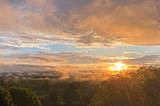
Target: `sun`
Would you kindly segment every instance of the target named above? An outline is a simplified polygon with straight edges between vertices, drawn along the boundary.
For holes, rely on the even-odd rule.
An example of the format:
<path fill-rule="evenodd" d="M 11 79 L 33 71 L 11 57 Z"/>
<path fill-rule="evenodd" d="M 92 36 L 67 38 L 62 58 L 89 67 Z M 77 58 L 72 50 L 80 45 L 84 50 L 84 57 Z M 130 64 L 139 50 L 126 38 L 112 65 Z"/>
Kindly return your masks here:
<path fill-rule="evenodd" d="M 111 70 L 120 71 L 124 69 L 127 69 L 127 66 L 126 65 L 121 63 L 122 62 L 117 62 L 119 63 L 115 63 L 110 67 L 108 68 Z"/>

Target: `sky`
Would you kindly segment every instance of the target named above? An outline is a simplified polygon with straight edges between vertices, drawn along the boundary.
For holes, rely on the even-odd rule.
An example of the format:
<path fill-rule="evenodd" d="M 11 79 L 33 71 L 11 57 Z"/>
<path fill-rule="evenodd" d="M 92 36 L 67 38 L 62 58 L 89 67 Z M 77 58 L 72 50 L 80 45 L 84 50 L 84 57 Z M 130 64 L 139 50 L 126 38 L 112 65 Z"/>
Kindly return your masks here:
<path fill-rule="evenodd" d="M 160 60 L 160 0 L 0 0 L 0 72 L 14 72 L 37 71 L 57 71 L 63 73 L 65 78 L 68 75 L 89 75 L 94 72 L 102 72 L 109 73 L 108 68 L 117 62 L 121 62 L 127 65 L 129 69 L 133 69 L 143 65 L 154 65 L 159 64 Z"/>

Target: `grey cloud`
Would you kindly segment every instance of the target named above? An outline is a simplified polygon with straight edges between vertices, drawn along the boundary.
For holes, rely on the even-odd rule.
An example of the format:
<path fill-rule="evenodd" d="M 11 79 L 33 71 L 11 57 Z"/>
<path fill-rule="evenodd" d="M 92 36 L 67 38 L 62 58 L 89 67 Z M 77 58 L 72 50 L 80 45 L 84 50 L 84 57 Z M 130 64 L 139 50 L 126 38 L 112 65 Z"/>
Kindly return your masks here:
<path fill-rule="evenodd" d="M 32 60 L 37 62 L 41 62 L 52 63 L 62 63 L 66 62 L 64 59 L 52 57 L 42 56 L 31 56 L 29 57 L 17 57 L 18 59 L 27 60 Z"/>
<path fill-rule="evenodd" d="M 137 5 L 140 4 L 144 2 L 144 0 L 134 0 L 134 1 L 133 0 L 121 0 L 120 2 L 119 0 L 112 0 L 116 4 L 121 6 L 128 6 L 128 5 L 131 5 L 134 4 L 134 5 Z M 103 0 L 102 0 L 103 1 Z M 105 1 L 105 0 L 104 1 Z M 147 1 L 147 0 L 146 1 Z M 149 1 L 149 0 L 148 1 Z"/>
<path fill-rule="evenodd" d="M 9 64 L 3 63 L 3 65 L 0 65 L 0 72 L 15 72 L 19 71 L 26 72 L 39 71 L 45 71 L 45 67 L 44 66 L 36 65 L 30 65 L 16 64 Z"/>
<path fill-rule="evenodd" d="M 143 65 L 147 64 L 145 65 L 150 64 L 156 65 L 159 64 L 160 60 L 160 55 L 146 55 L 138 58 L 130 59 L 99 59 L 98 62 L 107 63 L 115 63 L 121 61 L 121 62 L 126 64 L 127 65 Z"/>
<path fill-rule="evenodd" d="M 97 44 L 101 44 L 105 46 L 110 46 L 116 42 L 119 42 L 119 39 L 112 38 L 106 37 L 102 37 L 104 38 L 97 36 L 97 37 L 91 34 L 91 35 L 84 36 L 80 37 L 80 39 L 75 42 L 78 43 L 85 44 L 89 46 L 90 46 L 94 44 L 94 43 Z"/>
<path fill-rule="evenodd" d="M 42 75 L 42 79 L 41 79 L 42 81 L 45 75 L 48 79 L 49 80 L 64 80 L 66 79 L 76 81 L 102 81 L 107 79 L 109 74 L 111 74 L 111 72 L 101 69 L 97 67 L 96 69 L 94 68 L 78 67 L 69 65 L 63 66 L 50 66 L 34 65 L 12 64 L 5 64 L 1 65 L 0 66 L 0 76 L 3 77 L 12 77 L 10 78 L 17 76 L 19 78 L 27 78 L 34 79 L 36 75 L 37 76 L 41 77 Z M 50 68 L 52 70 L 46 70 L 46 67 Z M 0 63 L 1 64 L 1 61 Z"/>
<path fill-rule="evenodd" d="M 73 11 L 71 10 L 76 9 L 78 12 L 78 9 L 80 9 L 84 7 L 84 6 L 90 2 L 92 1 L 90 0 L 64 0 L 66 1 L 55 0 L 54 2 L 57 8 L 58 8 L 57 13 L 59 12 L 63 13 L 67 15 L 66 13 L 70 14 L 72 12 L 70 11 L 75 12 L 77 12 L 75 10 Z"/>
<path fill-rule="evenodd" d="M 158 0 L 156 0 L 156 8 L 159 13 L 160 11 L 160 1 Z"/>
<path fill-rule="evenodd" d="M 14 62 L 18 61 L 17 62 L 21 61 L 25 62 L 24 61 L 26 62 L 28 61 L 32 62 L 36 62 L 37 64 L 40 63 L 63 63 L 67 62 L 67 59 L 62 57 L 54 56 L 54 54 L 52 53 L 48 54 L 50 53 L 45 53 L 45 52 L 43 53 L 32 52 L 28 53 L 13 53 L 8 55 L 4 54 L 4 56 L 2 53 L 1 58 L 5 59 L 3 60 L 11 59 L 9 60 L 14 60 Z"/>
<path fill-rule="evenodd" d="M 0 44 L 0 50 L 3 49 L 1 50 L 5 49 L 16 50 L 21 50 L 19 48 L 10 46 L 3 45 L 1 46 Z"/>
<path fill-rule="evenodd" d="M 45 49 L 48 49 L 46 48 L 45 47 L 45 46 L 49 46 L 48 45 L 57 43 L 62 44 L 68 44 L 73 41 L 71 40 L 59 37 L 46 35 L 33 33 L 29 32 L 17 31 L 1 31 L 0 33 L 0 37 L 5 38 L 5 39 L 0 40 L 1 44 L 8 45 L 8 46 L 23 47 L 33 47 Z"/>
<path fill-rule="evenodd" d="M 93 65 L 91 64 L 96 64 L 107 63 L 105 64 L 111 63 L 115 63 L 121 61 L 126 64 L 129 65 L 142 65 L 146 63 L 157 64 L 160 62 L 160 55 L 147 55 L 139 58 L 129 59 L 119 59 L 115 58 L 115 59 L 108 57 L 102 57 L 89 55 L 88 53 L 82 52 L 32 52 L 28 53 L 16 53 L 8 55 L 1 55 L 1 58 L 6 59 L 16 59 L 13 61 L 18 61 L 16 62 L 23 61 L 34 61 L 38 64 L 42 62 L 45 63 L 60 63 L 61 65 L 64 64 L 75 64 L 73 65 L 80 64 L 88 64 Z M 16 60 L 17 59 L 19 60 Z"/>
<path fill-rule="evenodd" d="M 23 5 L 23 8 L 26 4 L 26 1 L 24 0 L 7 0 L 9 4 L 13 6 L 14 8 L 19 9 L 17 8 L 22 8 Z"/>
<path fill-rule="evenodd" d="M 77 52 L 62 52 L 50 54 L 42 52 L 39 54 L 43 53 L 41 54 L 53 55 L 57 57 L 63 58 L 67 60 L 66 64 L 89 64 L 92 63 L 90 62 L 95 63 L 99 61 L 99 58 L 91 55 L 89 55 L 84 52 L 85 53 Z"/>
<path fill-rule="evenodd" d="M 147 55 L 149 56 L 145 56 L 138 58 L 125 60 L 122 62 L 124 62 L 127 64 L 137 65 L 135 64 L 140 65 L 141 65 L 149 63 L 155 65 L 157 65 L 160 61 L 160 55 Z"/>
<path fill-rule="evenodd" d="M 93 63 L 93 64 L 98 62 L 103 60 L 101 60 L 101 59 L 95 56 L 89 55 L 85 53 L 77 52 L 63 52 L 55 53 L 49 52 L 51 53 L 43 52 L 32 52 L 30 53 L 15 53 L 8 55 L 1 55 L 1 58 L 6 59 L 10 59 L 18 62 L 21 61 L 34 61 L 38 64 L 43 62 L 44 63 L 53 63 L 70 64 L 88 64 Z"/>

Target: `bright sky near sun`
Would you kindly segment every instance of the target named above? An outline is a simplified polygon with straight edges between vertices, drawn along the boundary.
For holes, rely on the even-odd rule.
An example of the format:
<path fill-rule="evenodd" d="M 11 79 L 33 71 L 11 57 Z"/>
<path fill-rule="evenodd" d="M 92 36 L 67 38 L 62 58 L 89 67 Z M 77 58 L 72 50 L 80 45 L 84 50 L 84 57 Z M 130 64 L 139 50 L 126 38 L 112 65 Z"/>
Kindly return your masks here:
<path fill-rule="evenodd" d="M 116 62 L 118 63 L 114 63 L 110 68 L 109 66 L 109 70 L 121 71 L 122 70 L 127 69 L 127 66 L 124 64 L 120 62 Z"/>
<path fill-rule="evenodd" d="M 112 70 L 116 70 L 135 68 L 141 65 L 158 64 L 160 60 L 160 23 L 159 19 L 160 15 L 160 0 L 0 0 L 0 72 L 8 72 L 31 71 L 58 71 L 62 73 L 73 73 L 73 75 L 84 75 L 83 71 L 89 75 L 91 71 L 96 72 L 107 70 L 108 68 L 112 66 Z"/>

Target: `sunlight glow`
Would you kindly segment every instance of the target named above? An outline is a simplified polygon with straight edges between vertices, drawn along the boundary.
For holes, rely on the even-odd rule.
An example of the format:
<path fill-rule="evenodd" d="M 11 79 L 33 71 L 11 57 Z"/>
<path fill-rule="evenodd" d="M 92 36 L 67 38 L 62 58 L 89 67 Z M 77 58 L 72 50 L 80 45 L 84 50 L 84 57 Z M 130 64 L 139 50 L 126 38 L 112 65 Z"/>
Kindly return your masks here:
<path fill-rule="evenodd" d="M 125 69 L 127 69 L 127 66 L 126 65 L 121 63 L 122 62 L 117 62 L 119 63 L 114 63 L 113 66 L 109 67 L 109 70 L 113 70 L 118 71 Z"/>

